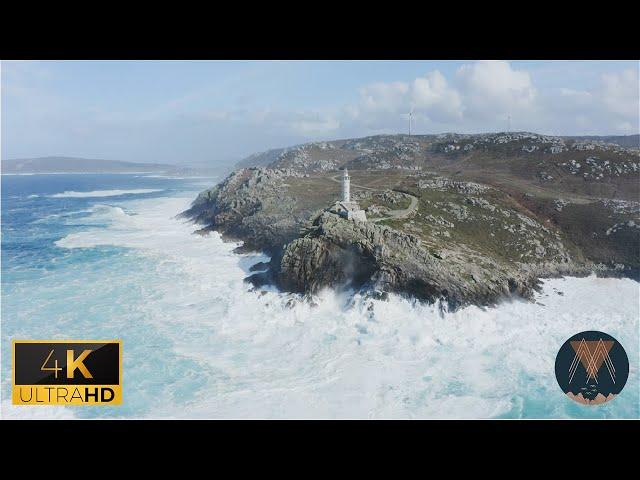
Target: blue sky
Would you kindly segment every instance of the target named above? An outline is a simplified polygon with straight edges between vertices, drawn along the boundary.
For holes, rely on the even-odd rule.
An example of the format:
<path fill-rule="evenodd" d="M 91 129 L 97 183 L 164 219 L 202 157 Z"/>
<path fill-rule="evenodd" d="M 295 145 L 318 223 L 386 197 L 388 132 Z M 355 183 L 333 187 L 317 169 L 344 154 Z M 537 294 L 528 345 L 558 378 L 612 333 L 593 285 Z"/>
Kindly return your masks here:
<path fill-rule="evenodd" d="M 638 62 L 598 61 L 581 62 L 565 61 L 254 61 L 90 61 L 6 62 L 2 62 L 2 158 L 62 155 L 183 164 L 216 164 L 232 162 L 257 151 L 311 141 L 407 131 L 406 112 L 413 107 L 415 133 L 468 132 L 505 131 L 509 115 L 513 129 L 561 135 L 584 134 L 638 134 Z"/>

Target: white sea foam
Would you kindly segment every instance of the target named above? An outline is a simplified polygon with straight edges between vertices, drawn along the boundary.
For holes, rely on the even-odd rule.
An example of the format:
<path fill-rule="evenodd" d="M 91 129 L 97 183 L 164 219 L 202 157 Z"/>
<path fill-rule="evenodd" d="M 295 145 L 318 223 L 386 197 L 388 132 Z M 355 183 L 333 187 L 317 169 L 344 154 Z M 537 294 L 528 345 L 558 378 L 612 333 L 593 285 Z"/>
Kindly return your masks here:
<path fill-rule="evenodd" d="M 50 195 L 51 198 L 76 198 L 109 197 L 126 195 L 131 194 L 144 194 L 164 191 L 161 189 L 132 189 L 128 190 L 98 190 L 85 192 L 71 191 L 67 191 Z"/>
<path fill-rule="evenodd" d="M 215 175 L 214 176 L 202 175 L 173 175 L 151 174 L 147 174 L 145 175 L 139 175 L 136 177 L 147 178 L 153 178 L 176 179 L 214 179 L 220 177 Z"/>
<path fill-rule="evenodd" d="M 192 234 L 194 227 L 173 217 L 188 206 L 190 198 L 165 198 L 125 202 L 122 207 L 98 206 L 91 216 L 96 224 L 108 223 L 108 228 L 94 228 L 71 234 L 56 243 L 63 248 L 86 248 L 109 245 L 125 247 L 154 260 L 155 268 L 144 276 L 146 298 L 132 308 L 169 342 L 177 363 L 163 369 L 172 371 L 188 360 L 199 367 L 185 370 L 172 384 L 160 370 L 155 378 L 143 378 L 154 388 L 156 403 L 150 403 L 143 416 L 166 418 L 456 418 L 523 417 L 638 417 L 638 355 L 639 283 L 627 279 L 571 278 L 546 280 L 536 302 L 512 301 L 490 309 L 470 307 L 442 315 L 438 306 L 423 305 L 393 294 L 387 302 L 326 290 L 315 298 L 315 306 L 291 294 L 281 293 L 272 288 L 253 292 L 243 281 L 251 264 L 267 258 L 260 255 L 233 255 L 235 244 L 223 243 L 219 235 L 201 236 Z M 583 407 L 567 399 L 559 389 L 554 376 L 554 358 L 562 342 L 579 331 L 596 329 L 608 332 L 624 344 L 631 363 L 629 382 L 618 399 L 598 407 Z M 125 344 L 134 345 L 141 339 L 125 338 Z"/>
<path fill-rule="evenodd" d="M 60 213 L 46 215 L 31 222 L 35 224 L 50 223 L 55 223 L 61 221 L 66 223 L 66 219 L 74 217 L 82 216 L 88 213 L 95 213 L 98 206 L 95 206 L 88 209 L 85 209 L 73 211 L 67 211 Z"/>
<path fill-rule="evenodd" d="M 12 405 L 11 400 L 3 400 L 0 404 L 0 420 L 22 419 L 41 420 L 62 420 L 75 418 L 71 409 L 65 407 L 55 406 L 40 406 Z"/>

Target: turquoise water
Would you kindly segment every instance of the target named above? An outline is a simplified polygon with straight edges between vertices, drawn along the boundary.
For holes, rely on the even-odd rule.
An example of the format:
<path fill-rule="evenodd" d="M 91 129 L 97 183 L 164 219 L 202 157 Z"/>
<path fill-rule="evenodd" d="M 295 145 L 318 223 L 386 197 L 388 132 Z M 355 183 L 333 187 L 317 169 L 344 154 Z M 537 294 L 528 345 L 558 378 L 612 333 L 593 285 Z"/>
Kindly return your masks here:
<path fill-rule="evenodd" d="M 34 175 L 30 176 L 2 176 L 2 398 L 10 398 L 10 341 L 14 338 L 122 338 L 126 344 L 124 359 L 128 396 L 122 407 L 92 407 L 74 410 L 73 415 L 80 417 L 141 416 L 160 400 L 164 381 L 172 385 L 171 397 L 188 399 L 200 382 L 195 374 L 196 362 L 179 358 L 172 354 L 170 343 L 146 319 L 140 304 L 154 299 L 155 294 L 147 281 L 157 268 L 156 259 L 121 246 L 101 245 L 90 248 L 69 249 L 56 245 L 56 241 L 76 232 L 104 229 L 113 223 L 113 216 L 125 211 L 127 202 L 134 199 L 152 201 L 171 196 L 192 196 L 203 187 L 202 179 L 197 180 L 123 175 Z M 156 369 L 162 371 L 163 382 L 151 380 L 160 377 Z"/>
<path fill-rule="evenodd" d="M 592 278 L 548 280 L 536 303 L 510 302 L 493 309 L 468 308 L 441 316 L 438 306 L 425 306 L 393 295 L 388 303 L 326 290 L 317 296 L 315 306 L 272 288 L 253 292 L 243 280 L 253 263 L 267 259 L 261 255 L 236 255 L 232 251 L 236 244 L 222 242 L 217 233 L 206 237 L 191 235 L 194 227 L 174 218 L 198 193 L 216 180 L 134 175 L 35 175 L 2 177 L 2 415 L 7 418 L 487 418 L 585 418 L 638 417 L 638 326 L 640 295 L 636 281 Z M 14 407 L 10 405 L 11 339 L 118 338 L 124 341 L 124 402 L 120 407 Z M 582 330 L 605 330 L 623 343 L 632 364 L 628 383 L 619 397 L 605 405 L 586 407 L 566 399 L 556 384 L 553 369 L 556 351 L 568 337 Z"/>

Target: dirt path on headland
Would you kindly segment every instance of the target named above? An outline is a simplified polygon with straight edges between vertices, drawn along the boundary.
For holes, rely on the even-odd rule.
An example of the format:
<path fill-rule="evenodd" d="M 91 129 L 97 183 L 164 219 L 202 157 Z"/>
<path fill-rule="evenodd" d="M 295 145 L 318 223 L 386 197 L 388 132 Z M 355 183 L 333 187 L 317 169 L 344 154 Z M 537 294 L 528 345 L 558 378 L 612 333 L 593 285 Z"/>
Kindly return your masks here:
<path fill-rule="evenodd" d="M 411 202 L 409 206 L 405 209 L 395 210 L 388 211 L 385 217 L 368 220 L 371 222 L 378 222 L 382 220 L 393 219 L 399 219 L 407 217 L 414 211 L 416 210 L 418 203 L 417 197 L 408 194 L 404 192 L 399 192 L 410 197 Z"/>
<path fill-rule="evenodd" d="M 390 189 L 392 190 L 410 197 L 410 205 L 405 209 L 391 210 L 387 213 L 385 217 L 378 218 L 368 220 L 371 222 L 378 222 L 383 220 L 394 219 L 399 219 L 407 217 L 414 211 L 415 211 L 418 205 L 418 198 L 405 192 L 401 192 L 394 189 Z M 351 187 L 352 186 L 363 189 L 374 191 L 379 191 L 379 189 L 364 186 L 351 183 Z M 339 175 L 329 177 L 331 180 L 337 183 L 341 183 L 340 175 Z"/>

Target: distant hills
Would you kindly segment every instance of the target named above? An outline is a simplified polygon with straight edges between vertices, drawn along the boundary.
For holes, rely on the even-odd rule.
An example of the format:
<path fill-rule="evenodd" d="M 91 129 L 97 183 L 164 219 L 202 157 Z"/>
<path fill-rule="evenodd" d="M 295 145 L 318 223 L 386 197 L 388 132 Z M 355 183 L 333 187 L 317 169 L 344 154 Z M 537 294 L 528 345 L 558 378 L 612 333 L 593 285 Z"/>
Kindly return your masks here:
<path fill-rule="evenodd" d="M 91 159 L 72 157 L 50 156 L 52 157 L 46 157 L 22 159 L 14 159 L 2 160 L 1 164 L 1 170 L 3 174 L 30 173 L 130 173 L 134 172 L 151 173 L 163 173 L 176 172 L 180 168 L 175 166 L 167 164 L 135 163 L 122 161 Z"/>
<path fill-rule="evenodd" d="M 640 137 L 639 133 L 634 135 L 618 136 L 581 136 L 563 137 L 569 139 L 591 141 L 596 141 L 613 144 L 616 144 L 623 147 L 632 148 L 640 148 Z"/>
<path fill-rule="evenodd" d="M 502 158 L 513 157 L 516 152 L 504 148 L 504 143 L 513 144 L 511 140 L 521 140 L 526 143 L 517 147 L 534 148 L 531 152 L 550 153 L 566 149 L 568 145 L 575 145 L 581 148 L 600 150 L 618 147 L 634 150 L 640 149 L 640 135 L 614 136 L 549 136 L 526 132 L 504 132 L 489 134 L 457 134 L 451 133 L 435 135 L 381 135 L 359 138 L 309 143 L 252 154 L 236 164 L 236 168 L 259 166 L 268 166 L 272 168 L 291 168 L 308 172 L 330 170 L 343 167 L 352 168 L 403 168 L 428 165 L 433 156 L 444 153 L 468 153 L 477 152 L 479 146 L 486 153 L 495 155 Z M 467 148 L 461 151 L 455 149 L 459 145 Z"/>
<path fill-rule="evenodd" d="M 351 171 L 377 171 L 436 172 L 483 183 L 502 182 L 500 188 L 511 188 L 522 182 L 553 191 L 557 196 L 573 193 L 583 196 L 611 198 L 638 201 L 638 175 L 640 171 L 640 149 L 618 145 L 630 141 L 630 137 L 599 137 L 595 140 L 544 135 L 528 132 L 503 132 L 486 134 L 382 135 L 351 139 L 309 143 L 252 155 L 238 165 L 244 167 L 265 167 L 283 172 L 287 175 L 311 175 L 329 173 L 346 167 Z M 611 139 L 617 139 L 619 143 L 613 143 Z"/>

